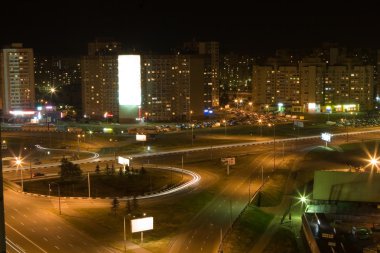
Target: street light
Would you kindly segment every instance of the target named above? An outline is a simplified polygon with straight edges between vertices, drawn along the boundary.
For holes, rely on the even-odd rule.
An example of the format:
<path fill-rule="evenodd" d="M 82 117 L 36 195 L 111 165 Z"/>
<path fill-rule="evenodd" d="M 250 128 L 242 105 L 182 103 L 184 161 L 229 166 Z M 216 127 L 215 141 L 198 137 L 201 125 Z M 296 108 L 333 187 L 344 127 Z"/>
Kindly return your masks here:
<path fill-rule="evenodd" d="M 89 132 L 90 138 L 90 142 L 92 140 L 92 136 L 93 132 L 91 129 Z"/>
<path fill-rule="evenodd" d="M 78 153 L 80 150 L 80 146 L 79 142 L 80 144 L 80 140 L 81 136 L 83 138 L 86 136 L 84 134 L 80 135 L 82 134 L 78 134 L 77 137 Z"/>
<path fill-rule="evenodd" d="M 50 103 L 53 104 L 53 100 L 52 102 L 53 99 L 52 98 L 54 93 L 55 95 L 56 89 L 55 87 L 51 87 L 49 90 L 50 96 Z"/>
<path fill-rule="evenodd" d="M 224 124 L 224 128 L 225 132 L 224 130 L 225 133 L 225 137 L 226 135 L 226 126 L 227 122 L 224 118 L 223 122 Z"/>
<path fill-rule="evenodd" d="M 54 182 L 50 183 L 49 184 L 49 197 L 50 195 L 51 189 L 51 185 L 55 184 L 58 186 L 58 190 L 59 206 L 59 213 L 61 216 L 61 206 L 60 195 L 61 197 L 60 192 L 60 185 L 58 183 Z"/>
<path fill-rule="evenodd" d="M 378 170 L 379 158 L 374 156 L 375 157 L 370 157 L 369 161 L 368 159 L 367 161 L 370 163 L 366 166 L 371 166 L 371 173 L 375 167 L 376 168 L 376 172 L 378 172 Z"/>
<path fill-rule="evenodd" d="M 24 188 L 23 183 L 23 179 L 22 166 L 22 162 L 21 158 L 17 157 L 16 160 L 17 169 L 18 169 L 20 165 L 21 167 L 20 171 L 21 179 L 21 187 L 23 193 Z"/>
<path fill-rule="evenodd" d="M 275 170 L 276 164 L 276 146 L 275 131 L 275 124 L 273 123 L 269 123 L 268 125 L 269 127 L 273 126 L 273 171 Z"/>
<path fill-rule="evenodd" d="M 260 118 L 258 121 L 260 129 L 260 136 L 262 136 L 262 121 Z"/>
<path fill-rule="evenodd" d="M 192 140 L 192 146 L 193 144 L 194 136 L 193 132 L 194 124 L 191 124 L 192 134 L 191 138 Z"/>

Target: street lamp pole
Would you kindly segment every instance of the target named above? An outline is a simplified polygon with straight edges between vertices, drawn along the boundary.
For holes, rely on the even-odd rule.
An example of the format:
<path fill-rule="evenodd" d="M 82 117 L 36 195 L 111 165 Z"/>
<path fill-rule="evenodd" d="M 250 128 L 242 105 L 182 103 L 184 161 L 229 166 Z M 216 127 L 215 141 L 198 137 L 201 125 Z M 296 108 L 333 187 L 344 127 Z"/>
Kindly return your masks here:
<path fill-rule="evenodd" d="M 191 124 L 192 134 L 191 138 L 192 140 L 192 146 L 193 144 L 194 136 L 193 132 L 194 124 Z"/>
<path fill-rule="evenodd" d="M 125 253 L 127 251 L 126 242 L 126 221 L 125 220 L 126 220 L 124 215 L 124 249 Z"/>
<path fill-rule="evenodd" d="M 273 171 L 275 170 L 276 166 L 276 138 L 275 129 L 275 125 L 273 122 L 273 124 L 269 124 L 269 126 L 272 126 L 273 125 Z"/>
<path fill-rule="evenodd" d="M 17 170 L 20 166 L 21 167 L 20 171 L 21 181 L 21 189 L 22 193 L 24 189 L 23 183 L 23 179 L 22 166 L 22 161 L 19 157 L 17 158 L 16 159 Z"/>
<path fill-rule="evenodd" d="M 79 145 L 80 134 L 78 134 L 77 137 L 77 145 L 78 147 L 77 148 L 79 153 L 80 149 L 80 143 Z"/>
<path fill-rule="evenodd" d="M 90 174 L 88 171 L 88 194 L 89 200 L 91 197 L 91 189 L 90 178 Z"/>
<path fill-rule="evenodd" d="M 61 201 L 60 196 L 61 198 L 60 191 L 60 187 L 58 183 L 54 182 L 50 183 L 49 184 L 49 192 L 50 194 L 51 187 L 50 185 L 52 184 L 56 184 L 58 188 L 58 194 L 59 208 L 59 213 L 61 216 Z"/>
<path fill-rule="evenodd" d="M 6 243 L 5 226 L 4 203 L 3 184 L 3 173 L 2 162 L 0 162 L 0 253 L 6 253 Z M 2 151 L 0 148 L 0 159 L 2 159 Z M 1 139 L 1 124 L 0 126 L 0 141 Z"/>

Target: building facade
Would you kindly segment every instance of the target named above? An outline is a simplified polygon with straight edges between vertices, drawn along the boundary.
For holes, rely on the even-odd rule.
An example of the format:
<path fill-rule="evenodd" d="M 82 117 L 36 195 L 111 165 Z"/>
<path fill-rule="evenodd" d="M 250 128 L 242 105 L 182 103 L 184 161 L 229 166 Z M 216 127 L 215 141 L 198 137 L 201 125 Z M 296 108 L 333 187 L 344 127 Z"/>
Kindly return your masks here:
<path fill-rule="evenodd" d="M 15 43 L 9 47 L 2 49 L 0 62 L 1 70 L 0 76 L 1 82 L 1 103 L 3 115 L 8 115 L 15 111 L 27 111 L 34 110 L 35 104 L 35 94 L 34 71 L 34 60 L 33 49 L 29 48 L 23 48 L 23 44 Z"/>
<path fill-rule="evenodd" d="M 145 115 L 148 120 L 165 121 L 179 121 L 190 120 L 192 116 L 194 117 L 202 115 L 203 111 L 203 103 L 202 98 L 204 58 L 188 55 L 179 55 L 143 55 L 141 65 L 142 97 L 142 105 Z"/>
<path fill-rule="evenodd" d="M 121 44 L 118 42 L 108 41 L 97 41 L 88 44 L 88 55 L 81 57 L 81 72 L 82 94 L 82 110 L 84 117 L 99 119 L 103 117 L 113 117 L 118 118 L 119 113 L 118 92 L 118 56 L 121 52 Z"/>
<path fill-rule="evenodd" d="M 252 68 L 255 60 L 251 57 L 242 55 L 229 54 L 222 57 L 220 71 L 220 103 L 223 105 L 227 104 L 235 99 L 242 99 L 251 101 L 252 97 Z"/>
<path fill-rule="evenodd" d="M 293 111 L 301 111 L 305 112 L 318 111 L 335 111 L 339 112 L 365 110 L 373 109 L 374 105 L 375 77 L 374 66 L 362 64 L 349 58 L 339 60 L 335 52 L 331 61 L 335 63 L 331 64 L 319 58 L 304 58 L 296 64 L 290 65 L 280 65 L 276 64 L 260 65 L 254 65 L 253 69 L 252 84 L 252 94 L 254 102 L 263 108 L 265 105 L 274 106 L 281 103 Z"/>
<path fill-rule="evenodd" d="M 220 92 L 220 63 L 219 46 L 219 42 L 213 41 L 209 41 L 207 42 L 188 42 L 184 44 L 184 49 L 186 54 L 190 54 L 197 55 L 203 58 L 204 62 L 203 85 L 203 101 L 205 109 L 210 109 L 219 106 Z"/>

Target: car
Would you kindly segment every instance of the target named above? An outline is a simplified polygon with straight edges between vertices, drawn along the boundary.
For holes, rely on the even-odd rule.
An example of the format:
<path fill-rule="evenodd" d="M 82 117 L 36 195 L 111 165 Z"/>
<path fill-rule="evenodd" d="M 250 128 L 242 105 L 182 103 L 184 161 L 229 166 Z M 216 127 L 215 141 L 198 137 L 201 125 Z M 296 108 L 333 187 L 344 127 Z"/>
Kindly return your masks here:
<path fill-rule="evenodd" d="M 45 174 L 41 172 L 34 172 L 33 174 L 32 172 L 32 177 L 35 177 L 44 176 Z"/>

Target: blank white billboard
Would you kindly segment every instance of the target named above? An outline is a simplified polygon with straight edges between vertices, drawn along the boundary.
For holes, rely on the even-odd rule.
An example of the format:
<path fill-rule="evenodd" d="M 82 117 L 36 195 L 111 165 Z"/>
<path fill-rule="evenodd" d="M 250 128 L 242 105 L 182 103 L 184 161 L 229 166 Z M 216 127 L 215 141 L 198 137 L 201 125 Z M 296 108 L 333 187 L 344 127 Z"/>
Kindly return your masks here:
<path fill-rule="evenodd" d="M 125 166 L 128 165 L 129 167 L 130 161 L 128 158 L 123 158 L 125 157 L 118 156 L 118 164 L 121 164 Z"/>
<path fill-rule="evenodd" d="M 131 221 L 131 231 L 132 233 L 145 231 L 154 229 L 153 228 L 153 217 L 145 217 L 147 218 L 133 219 Z"/>
<path fill-rule="evenodd" d="M 146 141 L 146 135 L 137 134 L 136 137 L 136 141 Z"/>
<path fill-rule="evenodd" d="M 118 73 L 119 95 L 119 105 L 132 105 L 137 106 L 141 105 L 141 66 L 140 55 L 118 55 Z"/>

